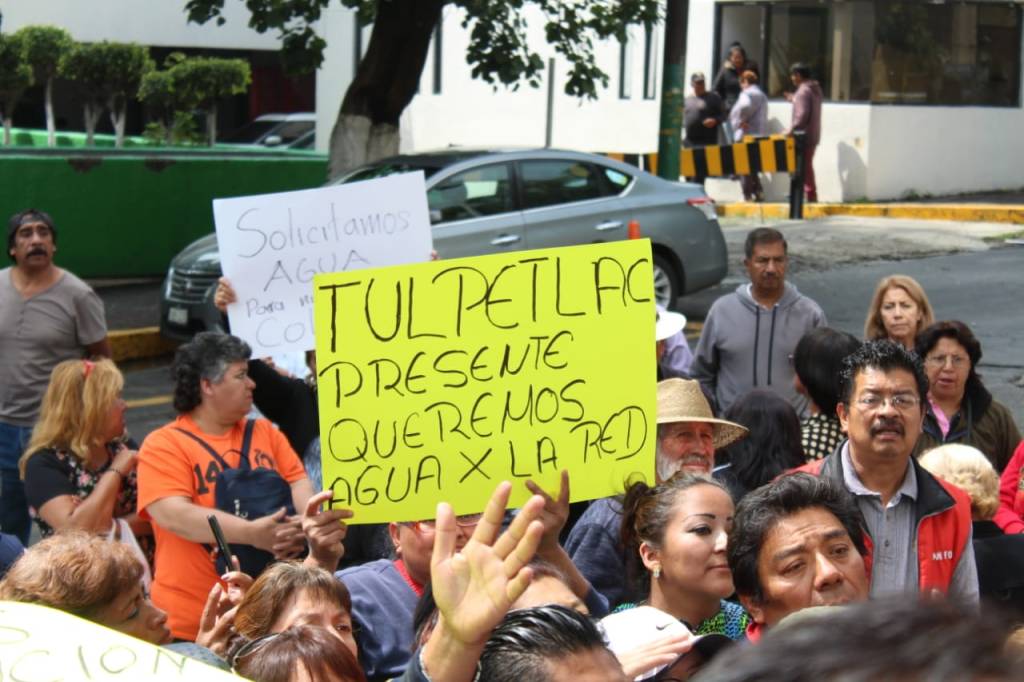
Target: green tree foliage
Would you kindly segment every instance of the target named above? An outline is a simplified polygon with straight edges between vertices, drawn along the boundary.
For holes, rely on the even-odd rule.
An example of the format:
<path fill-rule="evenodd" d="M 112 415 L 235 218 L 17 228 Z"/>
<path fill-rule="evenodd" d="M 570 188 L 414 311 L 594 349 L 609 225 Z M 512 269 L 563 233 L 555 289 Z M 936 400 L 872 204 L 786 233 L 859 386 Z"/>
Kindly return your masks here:
<path fill-rule="evenodd" d="M 463 25 L 471 32 L 466 57 L 474 76 L 496 86 L 518 87 L 522 82 L 538 87 L 544 74 L 544 63 L 536 46 L 528 43 L 525 12 L 532 7 L 543 16 L 546 41 L 570 65 L 563 90 L 569 95 L 596 99 L 599 89 L 608 85 L 608 76 L 594 62 L 594 42 L 611 37 L 624 38 L 627 25 L 635 23 L 653 24 L 659 20 L 659 0 L 390 0 L 339 0 L 344 5 L 359 11 L 362 17 L 375 22 L 368 49 L 345 96 L 331 142 L 331 172 L 333 176 L 373 155 L 363 150 L 363 157 L 338 141 L 346 135 L 345 126 L 359 125 L 368 141 L 380 136 L 377 126 L 397 127 L 400 115 L 415 93 L 433 31 L 440 18 L 442 7 L 450 3 L 464 11 Z M 258 32 L 277 31 L 282 41 L 282 53 L 286 67 L 294 71 L 315 69 L 322 63 L 325 44 L 313 27 L 331 0 L 246 0 L 251 14 L 249 25 Z M 200 24 L 212 19 L 223 25 L 224 0 L 186 0 L 189 19 Z"/>
<path fill-rule="evenodd" d="M 228 59 L 209 57 L 194 57 L 180 60 L 171 67 L 172 87 L 176 96 L 185 108 L 198 109 L 206 113 L 208 144 L 213 145 L 216 140 L 216 115 L 218 102 L 225 97 L 244 93 L 251 81 L 250 65 L 242 59 Z"/>
<path fill-rule="evenodd" d="M 53 80 L 58 73 L 62 59 L 73 47 L 72 37 L 66 30 L 57 27 L 41 25 L 23 27 L 14 34 L 22 41 L 24 59 L 33 70 L 35 82 L 44 84 L 46 113 L 48 136 L 48 146 L 53 147 L 55 143 L 55 127 L 52 97 Z"/>
<path fill-rule="evenodd" d="M 4 145 L 11 145 L 11 130 L 14 111 L 18 101 L 25 90 L 33 84 L 33 73 L 31 68 L 25 60 L 23 47 L 21 39 L 14 35 L 0 35 L 0 106 L 2 112 L 4 131 Z"/>
<path fill-rule="evenodd" d="M 95 127 L 104 108 L 110 111 L 111 121 L 116 133 L 116 147 L 123 146 L 126 109 L 129 99 L 136 97 L 142 77 L 155 66 L 149 57 L 147 48 L 137 44 L 103 42 L 91 44 L 77 44 L 64 58 L 61 65 L 61 73 L 78 84 L 84 100 L 84 111 L 88 145 L 92 145 Z"/>
<path fill-rule="evenodd" d="M 244 93 L 252 79 L 249 64 L 243 60 L 206 57 L 186 57 L 180 53 L 172 53 L 165 62 L 165 70 L 148 72 L 143 78 L 139 90 L 139 98 L 158 112 L 169 143 L 175 127 L 180 127 L 175 121 L 180 119 L 179 113 L 191 113 L 194 109 L 206 113 L 207 141 L 211 146 L 216 140 L 216 116 L 218 102 L 228 96 Z"/>

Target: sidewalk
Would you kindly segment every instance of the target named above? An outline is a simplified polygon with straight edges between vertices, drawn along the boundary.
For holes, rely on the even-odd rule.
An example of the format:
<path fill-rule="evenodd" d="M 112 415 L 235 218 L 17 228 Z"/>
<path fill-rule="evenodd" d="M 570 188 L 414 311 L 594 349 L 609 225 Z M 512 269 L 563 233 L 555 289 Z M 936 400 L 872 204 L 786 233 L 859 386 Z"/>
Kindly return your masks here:
<path fill-rule="evenodd" d="M 894 201 L 804 204 L 804 219 L 812 220 L 830 216 L 874 217 L 900 218 L 918 220 L 934 220 L 1024 224 L 1024 191 L 968 194 L 943 197 L 928 197 L 916 198 L 912 201 Z M 718 204 L 719 217 L 741 217 L 767 219 L 788 219 L 789 212 L 788 203 L 731 202 Z"/>

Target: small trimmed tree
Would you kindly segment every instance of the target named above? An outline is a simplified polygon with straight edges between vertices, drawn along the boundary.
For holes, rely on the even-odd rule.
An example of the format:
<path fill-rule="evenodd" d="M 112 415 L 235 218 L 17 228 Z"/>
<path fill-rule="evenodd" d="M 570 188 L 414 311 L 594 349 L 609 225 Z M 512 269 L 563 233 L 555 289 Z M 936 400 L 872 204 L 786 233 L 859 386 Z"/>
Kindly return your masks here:
<path fill-rule="evenodd" d="M 239 59 L 228 59 L 208 57 L 183 58 L 170 68 L 173 92 L 175 100 L 189 109 L 198 109 L 204 111 L 206 116 L 207 142 L 212 146 L 216 141 L 216 119 L 218 102 L 225 97 L 245 92 L 251 80 L 250 66 L 246 61 Z"/>
<path fill-rule="evenodd" d="M 140 83 L 145 73 L 153 69 L 154 65 L 145 47 L 137 44 L 105 42 L 91 44 L 77 44 L 65 57 L 61 65 L 61 73 L 79 84 L 84 100 L 84 112 L 88 146 L 93 144 L 95 128 L 104 107 L 109 110 L 115 133 L 115 147 L 123 147 L 127 101 L 137 96 Z"/>
<path fill-rule="evenodd" d="M 4 145 L 10 146 L 12 142 L 11 137 L 14 110 L 22 94 L 33 82 L 33 75 L 31 67 L 24 61 L 24 53 L 21 39 L 14 35 L 0 35 L 0 107 L 2 111 L 4 134 Z"/>
<path fill-rule="evenodd" d="M 143 75 L 137 95 L 138 99 L 144 103 L 155 113 L 164 134 L 164 143 L 170 146 L 175 108 L 172 78 L 169 70 L 152 70 Z"/>
<path fill-rule="evenodd" d="M 77 44 L 64 56 L 60 68 L 61 74 L 75 82 L 83 99 L 83 115 L 86 132 L 86 146 L 93 146 L 96 126 L 102 114 L 106 100 L 105 92 L 106 78 L 105 51 L 101 43 L 95 44 Z"/>
<path fill-rule="evenodd" d="M 57 27 L 45 26 L 26 26 L 14 33 L 22 39 L 24 59 L 32 68 L 35 82 L 44 84 L 45 92 L 45 105 L 49 147 L 55 146 L 55 126 L 52 97 L 53 78 L 58 74 L 60 64 L 65 54 L 70 51 L 74 44 L 69 32 Z"/>
<path fill-rule="evenodd" d="M 124 144 L 126 113 L 128 101 L 136 97 L 143 77 L 155 68 L 155 64 L 149 56 L 147 47 L 132 43 L 107 43 L 105 50 L 107 62 L 107 107 L 110 113 L 112 125 L 115 131 L 115 146 L 120 148 Z"/>

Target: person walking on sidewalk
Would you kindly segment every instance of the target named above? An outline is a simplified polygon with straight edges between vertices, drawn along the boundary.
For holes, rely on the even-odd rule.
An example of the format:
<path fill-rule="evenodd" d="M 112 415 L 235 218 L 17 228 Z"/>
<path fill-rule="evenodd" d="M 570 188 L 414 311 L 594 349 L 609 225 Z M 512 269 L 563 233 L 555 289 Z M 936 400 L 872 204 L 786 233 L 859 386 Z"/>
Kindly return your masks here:
<path fill-rule="evenodd" d="M 94 290 L 73 274 L 55 265 L 52 259 L 56 250 L 57 232 L 54 222 L 47 213 L 34 209 L 27 209 L 14 214 L 8 223 L 8 254 L 15 264 L 0 271 L 0 382 L 0 529 L 18 537 L 24 545 L 28 544 L 31 522 L 18 464 L 39 414 L 40 405 L 54 367 L 62 361 L 90 357 L 111 357 L 103 303 Z"/>
<path fill-rule="evenodd" d="M 820 139 L 823 92 L 819 83 L 811 78 L 810 67 L 798 61 L 792 65 L 790 71 L 790 78 L 796 89 L 795 93 L 786 93 L 786 99 L 792 102 L 792 122 L 785 134 L 791 135 L 795 132 L 803 132 L 805 136 L 803 157 L 804 161 L 804 193 L 806 202 L 817 202 L 816 180 L 813 165 L 813 158 Z"/>
<path fill-rule="evenodd" d="M 733 142 L 739 142 L 746 136 L 762 136 L 767 134 L 767 113 L 768 105 L 767 98 L 758 85 L 758 75 L 752 71 L 747 70 L 741 74 L 740 81 L 742 92 L 729 114 L 730 125 L 733 132 Z M 757 173 L 755 172 L 740 178 L 745 201 L 764 201 L 764 193 Z"/>

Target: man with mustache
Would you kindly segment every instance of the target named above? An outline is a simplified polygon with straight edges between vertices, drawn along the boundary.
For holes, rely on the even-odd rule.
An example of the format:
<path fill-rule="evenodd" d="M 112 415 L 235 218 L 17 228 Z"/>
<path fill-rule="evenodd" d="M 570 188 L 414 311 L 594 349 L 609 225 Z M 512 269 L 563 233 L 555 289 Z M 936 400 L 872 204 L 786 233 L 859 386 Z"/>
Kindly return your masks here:
<path fill-rule="evenodd" d="M 751 283 L 739 285 L 735 291 L 716 300 L 708 312 L 690 369 L 690 377 L 698 380 L 714 395 L 719 411 L 724 412 L 738 397 L 757 387 L 767 388 L 792 403 L 801 417 L 806 416 L 807 400 L 796 392 L 793 381 L 795 374 L 790 359 L 800 339 L 809 331 L 827 324 L 825 314 L 815 301 L 799 293 L 795 286 L 784 281 L 788 264 L 787 243 L 780 231 L 770 228 L 757 228 L 746 235 L 744 264 Z"/>
<path fill-rule="evenodd" d="M 38 416 L 41 401 L 54 366 L 65 360 L 88 357 L 110 357 L 103 302 L 85 282 L 53 263 L 57 237 L 55 224 L 49 214 L 35 209 L 27 209 L 12 215 L 8 225 L 8 253 L 15 265 L 0 271 L 0 381 L 0 529 L 18 537 L 24 546 L 29 543 L 30 521 L 23 485 L 18 473 L 18 463 Z"/>
<path fill-rule="evenodd" d="M 710 477 L 714 466 L 715 451 L 747 435 L 747 429 L 735 423 L 716 418 L 697 381 L 672 378 L 657 383 L 657 433 L 655 471 L 657 484 L 667 480 L 680 471 Z M 624 551 L 620 537 L 622 517 L 621 497 L 596 499 L 585 511 L 568 536 L 564 547 L 582 574 L 596 591 L 605 597 L 613 608 L 627 598 Z"/>
<path fill-rule="evenodd" d="M 855 497 L 870 535 L 871 598 L 898 593 L 944 594 L 967 602 L 978 603 L 979 589 L 972 540 L 970 500 L 964 492 L 927 472 L 911 456 L 922 427 L 928 382 L 919 358 L 901 345 L 888 340 L 868 342 L 845 359 L 840 379 L 842 400 L 836 410 L 848 438 L 832 455 L 797 469 L 825 477 L 842 486 Z"/>

